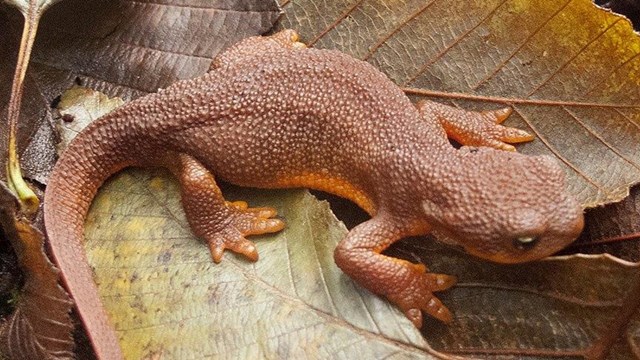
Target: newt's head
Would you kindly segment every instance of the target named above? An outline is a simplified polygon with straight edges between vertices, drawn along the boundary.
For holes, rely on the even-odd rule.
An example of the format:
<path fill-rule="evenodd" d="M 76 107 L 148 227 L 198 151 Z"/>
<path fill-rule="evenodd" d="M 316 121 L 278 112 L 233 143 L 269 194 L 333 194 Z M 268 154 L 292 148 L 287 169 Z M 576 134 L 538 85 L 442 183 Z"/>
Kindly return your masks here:
<path fill-rule="evenodd" d="M 431 200 L 423 200 L 422 206 L 438 238 L 446 242 L 461 246 L 469 253 L 490 260 L 502 263 L 515 263 L 534 260 L 553 254 L 574 240 L 583 229 L 583 214 L 582 209 L 566 188 L 564 172 L 553 158 L 546 156 L 531 156 L 485 148 L 463 148 L 459 150 L 459 164 L 451 164 L 457 169 L 449 169 L 457 174 L 441 184 L 442 192 Z"/>

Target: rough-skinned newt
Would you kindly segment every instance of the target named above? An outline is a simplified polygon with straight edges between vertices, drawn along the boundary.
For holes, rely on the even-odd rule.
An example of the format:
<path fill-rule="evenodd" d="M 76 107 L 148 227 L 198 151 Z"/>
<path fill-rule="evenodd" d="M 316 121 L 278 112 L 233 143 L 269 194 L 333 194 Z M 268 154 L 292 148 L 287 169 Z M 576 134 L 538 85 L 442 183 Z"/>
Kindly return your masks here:
<path fill-rule="evenodd" d="M 342 270 L 362 286 L 396 304 L 416 326 L 421 327 L 423 312 L 447 322 L 452 315 L 432 293 L 453 286 L 455 277 L 428 272 L 424 266 L 380 254 L 389 246 L 402 238 L 434 232 L 443 240 L 482 258 L 504 263 L 530 261 L 551 255 L 576 238 L 583 226 L 582 210 L 566 188 L 564 172 L 552 157 L 519 155 L 510 144 L 534 139 L 526 132 L 499 124 L 511 114 L 509 109 L 476 113 L 426 100 L 414 105 L 398 86 L 371 65 L 338 51 L 306 48 L 291 29 L 266 37 L 252 37 L 240 42 L 215 58 L 207 75 L 178 82 L 165 89 L 130 102 L 92 123 L 73 140 L 54 167 L 45 194 L 45 221 L 51 252 L 62 273 L 63 282 L 76 301 L 78 310 L 99 359 L 121 359 L 117 337 L 102 306 L 82 244 L 85 217 L 96 192 L 107 177 L 128 166 L 160 166 L 168 168 L 180 182 L 182 204 L 193 232 L 208 244 L 214 262 L 221 261 L 225 248 L 257 261 L 257 247 L 244 236 L 281 231 L 284 225 L 272 208 L 250 208 L 244 202 L 225 202 L 213 176 L 241 186 L 265 188 L 307 187 L 349 198 L 369 213 L 371 219 L 353 228 L 335 249 L 335 261 Z M 447 137 L 460 142 L 461 148 L 453 147 Z"/>

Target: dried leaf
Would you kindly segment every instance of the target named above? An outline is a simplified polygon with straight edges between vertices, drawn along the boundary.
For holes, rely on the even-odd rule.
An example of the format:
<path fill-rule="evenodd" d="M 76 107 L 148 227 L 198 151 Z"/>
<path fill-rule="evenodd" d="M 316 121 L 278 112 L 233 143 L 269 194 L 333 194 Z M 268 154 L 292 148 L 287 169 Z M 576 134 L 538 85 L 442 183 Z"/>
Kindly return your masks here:
<path fill-rule="evenodd" d="M 398 310 L 381 299 L 355 286 L 333 263 L 333 250 L 337 242 L 344 237 L 346 230 L 330 212 L 326 203 L 319 203 L 305 191 L 243 191 L 230 194 L 227 198 L 249 200 L 252 206 L 275 206 L 287 221 L 288 228 L 278 235 L 255 238 L 262 258 L 253 264 L 228 253 L 221 264 L 213 264 L 207 246 L 193 236 L 186 222 L 179 200 L 178 184 L 165 173 L 134 170 L 124 172 L 104 186 L 95 201 L 87 221 L 87 248 L 105 304 L 120 335 L 123 351 L 132 359 L 159 354 L 164 358 L 212 357 L 229 358 L 333 358 L 337 355 L 346 358 L 373 358 L 391 356 L 430 358 L 433 353 L 418 332 Z"/>
<path fill-rule="evenodd" d="M 439 296 L 455 313 L 455 321 L 448 326 L 427 318 L 423 333 L 428 343 L 439 351 L 460 355 L 479 357 L 508 355 L 515 360 L 523 356 L 542 357 L 567 357 L 602 358 L 625 330 L 630 315 L 637 313 L 640 302 L 640 265 L 619 260 L 607 255 L 577 255 L 566 257 L 556 257 L 533 263 L 508 266 L 488 263 L 436 243 L 415 240 L 404 242 L 392 250 L 389 254 L 428 264 L 432 271 L 457 274 L 459 282 L 455 287 Z"/>
<path fill-rule="evenodd" d="M 108 113 L 123 104 L 125 102 L 120 98 L 110 98 L 104 94 L 85 87 L 73 86 L 72 88 L 64 92 L 61 97 L 57 107 L 62 119 L 61 126 L 63 129 L 60 134 L 61 140 L 58 145 L 59 149 L 64 150 L 73 138 L 85 127 L 93 121 Z"/>
<path fill-rule="evenodd" d="M 630 19 L 634 26 L 636 30 L 640 27 L 640 3 L 635 0 L 594 0 L 595 3 L 605 8 L 610 9 L 615 12 L 621 14 Z"/>
<path fill-rule="evenodd" d="M 640 261 L 640 187 L 637 186 L 631 189 L 630 196 L 620 202 L 589 210 L 586 214 L 585 230 L 579 239 L 565 251 L 569 251 L 595 254 L 600 253 L 609 253 L 629 261 Z"/>
<path fill-rule="evenodd" d="M 73 328 L 69 314 L 73 305 L 67 294 L 60 286 L 58 272 L 48 259 L 44 251 L 44 236 L 25 219 L 16 219 L 16 200 L 7 188 L 0 184 L 0 204 L 13 204 L 11 209 L 6 205 L 0 212 L 0 222 L 6 235 L 10 240 L 24 274 L 24 285 L 20 292 L 20 296 L 16 299 L 14 312 L 0 324 L 0 355 L 10 359 L 32 359 L 43 358 L 72 359 L 74 343 L 71 334 Z"/>
<path fill-rule="evenodd" d="M 263 1 L 243 1 L 221 0 L 204 2 L 199 0 L 165 0 L 149 2 L 141 2 L 124 0 L 93 2 L 81 0 L 68 0 L 49 10 L 41 25 L 41 33 L 36 42 L 32 66 L 37 77 L 42 80 L 40 85 L 46 93 L 59 94 L 75 81 L 99 91 L 128 100 L 167 86 L 180 79 L 191 78 L 205 73 L 214 57 L 222 50 L 241 39 L 268 31 L 280 15 L 280 10 L 275 0 Z"/>

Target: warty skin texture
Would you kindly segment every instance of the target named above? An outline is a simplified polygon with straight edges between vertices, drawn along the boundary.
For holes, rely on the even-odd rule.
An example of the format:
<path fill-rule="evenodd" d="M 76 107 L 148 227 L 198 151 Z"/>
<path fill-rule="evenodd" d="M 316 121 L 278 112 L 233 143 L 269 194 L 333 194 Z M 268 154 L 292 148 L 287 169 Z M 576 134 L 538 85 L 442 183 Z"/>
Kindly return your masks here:
<path fill-rule="evenodd" d="M 491 260 L 508 263 L 534 260 L 552 254 L 571 242 L 583 228 L 582 210 L 566 191 L 563 172 L 551 157 L 518 155 L 508 143 L 532 140 L 526 132 L 497 125 L 509 115 L 508 109 L 482 113 L 465 111 L 429 101 L 414 105 L 387 77 L 368 64 L 336 51 L 307 49 L 290 29 L 271 36 L 245 39 L 215 59 L 209 73 L 200 78 L 178 82 L 168 88 L 129 103 L 91 124 L 71 143 L 56 165 L 45 193 L 45 221 L 52 254 L 61 269 L 65 285 L 76 300 L 79 313 L 100 359 L 121 359 L 117 337 L 103 309 L 82 244 L 84 220 L 93 197 L 104 180 L 126 166 L 161 166 L 169 168 L 181 183 L 184 209 L 194 232 L 209 244 L 214 261 L 219 262 L 226 248 L 257 261 L 258 251 L 246 235 L 280 231 L 284 225 L 270 208 L 249 208 L 243 202 L 227 203 L 217 187 L 214 176 L 238 185 L 264 188 L 307 187 L 330 192 L 353 200 L 371 215 L 371 219 L 351 230 L 334 252 L 337 265 L 361 285 L 397 304 L 416 325 L 421 327 L 423 311 L 444 321 L 451 321 L 451 314 L 432 293 L 450 287 L 456 280 L 450 276 L 425 272 L 425 267 L 379 254 L 388 246 L 401 238 L 435 232 L 445 241 L 464 247 L 468 252 Z M 466 145 L 457 150 L 448 142 L 447 135 Z"/>

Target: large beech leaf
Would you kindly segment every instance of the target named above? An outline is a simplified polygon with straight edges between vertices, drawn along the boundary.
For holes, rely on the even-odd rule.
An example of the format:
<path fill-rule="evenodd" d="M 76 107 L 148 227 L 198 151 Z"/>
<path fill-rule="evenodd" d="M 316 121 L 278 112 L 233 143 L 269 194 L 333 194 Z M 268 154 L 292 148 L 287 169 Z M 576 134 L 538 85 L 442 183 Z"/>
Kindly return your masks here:
<path fill-rule="evenodd" d="M 245 37 L 263 33 L 270 29 L 281 13 L 275 0 L 263 1 L 247 1 L 217 0 L 213 1 L 187 0 L 138 1 L 126 0 L 89 2 L 82 0 L 67 0 L 48 11 L 41 25 L 41 33 L 36 42 L 32 64 L 35 76 L 42 80 L 41 86 L 60 94 L 60 88 L 67 88 L 74 80 L 112 96 L 116 95 L 128 99 L 165 87 L 177 80 L 191 78 L 207 71 L 213 57 L 225 48 Z"/>
<path fill-rule="evenodd" d="M 136 359 L 158 354 L 163 358 L 370 358 L 393 356 L 412 358 L 430 358 L 432 353 L 418 330 L 394 307 L 354 285 L 333 263 L 333 249 L 347 231 L 330 212 L 326 203 L 320 203 L 305 191 L 245 191 L 227 194 L 229 199 L 248 199 L 252 205 L 275 206 L 287 221 L 288 228 L 276 236 L 255 237 L 261 257 L 255 264 L 228 253 L 220 264 L 213 264 L 207 247 L 191 234 L 179 201 L 178 184 L 164 172 L 126 171 L 107 184 L 96 199 L 87 222 L 87 248 L 106 307 L 114 322 L 127 358 Z"/>
<path fill-rule="evenodd" d="M 178 184 L 162 171 L 129 170 L 117 176 L 106 184 L 95 201 L 87 222 L 87 248 L 105 304 L 120 335 L 121 343 L 129 359 L 159 355 L 164 358 L 203 357 L 245 358 L 365 358 L 446 356 L 435 353 L 402 314 L 379 298 L 354 285 L 333 263 L 333 248 L 347 231 L 331 214 L 326 204 L 319 203 L 304 191 L 253 191 L 233 189 L 225 192 L 228 198 L 248 200 L 255 206 L 275 206 L 289 226 L 280 234 L 255 238 L 261 257 L 255 264 L 228 253 L 221 265 L 212 263 L 207 247 L 191 234 L 180 206 Z M 459 286 L 439 295 L 455 313 L 455 322 L 448 326 L 428 318 L 425 325 L 426 340 L 433 346 L 444 351 L 465 355 L 518 354 L 566 356 L 602 354 L 590 348 L 599 342 L 611 345 L 618 331 L 611 325 L 625 319 L 626 299 L 638 299 L 638 266 L 603 256 L 560 258 L 537 263 L 507 267 L 486 263 L 423 239 L 395 250 L 413 260 L 416 254 L 435 271 L 459 274 Z"/>
<path fill-rule="evenodd" d="M 299 29 L 304 40 L 316 47 L 338 49 L 370 62 L 411 94 L 445 92 L 432 98 L 468 108 L 485 109 L 502 105 L 494 102 L 510 103 L 514 110 L 507 124 L 527 130 L 536 135 L 536 141 L 519 146 L 519 151 L 529 154 L 548 154 L 556 157 L 566 168 L 572 192 L 588 207 L 619 200 L 627 195 L 629 186 L 640 181 L 640 55 L 640 42 L 628 20 L 596 7 L 588 0 L 536 1 L 507 0 L 473 1 L 419 1 L 389 2 L 372 0 L 324 1 L 322 7 L 312 0 L 290 0 L 285 5 L 286 14 L 280 26 Z"/>

